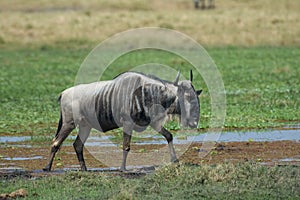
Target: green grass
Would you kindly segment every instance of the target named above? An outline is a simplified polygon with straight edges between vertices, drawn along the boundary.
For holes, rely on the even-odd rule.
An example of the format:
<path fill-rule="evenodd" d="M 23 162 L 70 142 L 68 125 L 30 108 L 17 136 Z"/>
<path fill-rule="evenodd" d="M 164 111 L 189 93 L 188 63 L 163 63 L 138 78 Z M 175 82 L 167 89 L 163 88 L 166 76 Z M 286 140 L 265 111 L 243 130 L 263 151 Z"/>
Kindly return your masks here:
<path fill-rule="evenodd" d="M 300 47 L 254 47 L 250 48 L 232 47 L 209 48 L 208 51 L 221 73 L 226 92 L 227 108 L 227 114 L 224 128 L 261 128 L 281 126 L 284 124 L 299 123 L 300 119 L 300 67 Z M 0 134 L 48 135 L 55 132 L 59 115 L 59 107 L 57 100 L 59 93 L 66 88 L 74 85 L 75 77 L 81 63 L 92 48 L 92 45 L 73 44 L 66 42 L 65 44 L 50 46 L 0 48 L 1 76 L 1 105 L 0 109 L 1 115 Z M 180 68 L 183 74 L 188 78 L 188 71 L 193 67 L 173 54 L 148 50 L 150 51 L 134 52 L 123 56 L 110 65 L 110 69 L 105 72 L 103 78 L 110 79 L 119 73 L 141 64 L 151 62 L 159 63 L 174 67 L 176 69 Z M 201 95 L 201 128 L 208 128 L 211 117 L 210 99 L 209 92 L 202 78 L 196 74 L 194 79 L 196 88 L 201 88 L 205 91 Z M 175 123 L 168 125 L 170 129 L 179 129 Z"/>
<path fill-rule="evenodd" d="M 257 127 L 280 126 L 281 122 L 288 123 L 288 121 L 299 121 L 300 115 L 299 111 L 300 107 L 300 70 L 299 66 L 300 62 L 300 48 L 285 48 L 257 47 L 255 48 L 234 48 L 216 49 L 209 51 L 214 59 L 221 72 L 226 90 L 227 108 L 227 116 L 225 124 L 226 127 Z"/>
<path fill-rule="evenodd" d="M 234 165 L 232 164 L 213 165 L 215 166 L 203 165 L 204 166 L 173 165 L 162 167 L 153 174 L 138 178 L 130 179 L 119 176 L 101 173 L 68 172 L 62 175 L 45 177 L 36 179 L 16 178 L 6 180 L 0 179 L 0 193 L 9 193 L 23 187 L 29 194 L 26 199 L 129 199 L 295 199 L 300 198 L 300 183 L 299 168 L 295 167 L 269 167 L 248 163 Z"/>
<path fill-rule="evenodd" d="M 2 73 L 1 78 L 1 133 L 23 133 L 32 134 L 33 132 L 37 134 L 48 132 L 54 132 L 59 115 L 59 106 L 57 102 L 57 97 L 62 90 L 73 85 L 76 72 L 80 65 L 87 51 L 66 49 L 61 48 L 49 49 L 43 47 L 39 48 L 24 48 L 18 49 L 0 50 L 1 69 Z"/>

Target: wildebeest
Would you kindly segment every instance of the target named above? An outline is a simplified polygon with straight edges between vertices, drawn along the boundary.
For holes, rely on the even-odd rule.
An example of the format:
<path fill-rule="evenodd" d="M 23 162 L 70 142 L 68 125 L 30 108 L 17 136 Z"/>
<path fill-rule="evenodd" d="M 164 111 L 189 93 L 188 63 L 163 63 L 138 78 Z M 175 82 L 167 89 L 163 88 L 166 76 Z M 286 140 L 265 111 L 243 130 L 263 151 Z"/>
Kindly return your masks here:
<path fill-rule="evenodd" d="M 130 143 L 132 131 L 136 131 L 140 132 L 145 130 L 147 126 L 151 126 L 155 130 L 163 135 L 167 140 L 171 158 L 174 163 L 177 159 L 173 145 L 173 137 L 171 133 L 163 127 L 166 118 L 168 114 L 178 114 L 182 125 L 186 127 L 196 128 L 198 124 L 199 118 L 200 108 L 198 96 L 203 90 L 196 91 L 192 84 L 193 75 L 191 70 L 190 75 L 190 80 L 179 81 L 180 72 L 179 71 L 174 82 L 165 81 L 153 76 L 135 72 L 128 72 L 121 74 L 112 80 L 78 85 L 67 89 L 62 92 L 59 98 L 61 110 L 58 128 L 52 145 L 48 164 L 44 168 L 45 171 L 50 171 L 54 157 L 63 142 L 74 128 L 78 126 L 79 130 L 78 134 L 73 145 L 80 164 L 81 170 L 87 171 L 83 155 L 83 146 L 92 128 L 105 132 L 119 127 L 123 127 L 123 157 L 120 170 L 125 172 L 127 155 L 130 150 Z"/>
<path fill-rule="evenodd" d="M 215 0 L 208 0 L 208 5 L 206 8 L 205 4 L 205 1 L 207 0 L 194 0 L 194 5 L 197 10 L 199 7 L 199 1 L 201 4 L 201 9 L 202 9 L 208 8 L 209 9 L 215 8 L 214 1 Z"/>

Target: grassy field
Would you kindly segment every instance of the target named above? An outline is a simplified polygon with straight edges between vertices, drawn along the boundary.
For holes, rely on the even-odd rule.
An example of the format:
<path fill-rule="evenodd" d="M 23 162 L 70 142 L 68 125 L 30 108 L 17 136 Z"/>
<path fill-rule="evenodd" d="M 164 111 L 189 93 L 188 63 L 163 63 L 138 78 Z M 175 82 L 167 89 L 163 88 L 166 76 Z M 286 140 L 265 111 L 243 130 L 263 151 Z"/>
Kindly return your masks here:
<path fill-rule="evenodd" d="M 227 106 L 227 113 L 224 128 L 258 128 L 275 127 L 299 122 L 300 116 L 299 110 L 300 76 L 299 60 L 300 56 L 300 49 L 296 47 L 255 47 L 249 48 L 229 47 L 209 48 L 208 52 L 215 61 L 222 76 L 226 92 Z M 90 49 L 88 48 L 48 47 L 44 45 L 40 47 L 9 49 L 0 49 L 1 71 L 1 119 L 0 134 L 47 135 L 54 133 L 59 114 L 59 106 L 56 100 L 62 90 L 73 85 L 78 68 Z M 104 79 L 111 79 L 118 74 L 142 63 L 152 61 L 181 69 L 186 76 L 191 66 L 183 60 L 171 54 L 153 51 L 142 51 L 123 56 L 110 65 L 115 70 L 104 73 Z M 210 103 L 210 97 L 206 86 L 201 77 L 195 76 L 195 82 L 196 88 L 203 88 L 204 92 L 201 96 L 201 117 L 200 128 L 208 128 L 211 116 Z"/>
<path fill-rule="evenodd" d="M 226 164 L 211 166 L 190 166 L 186 165 L 172 166 L 168 166 L 158 169 L 156 173 L 143 177 L 132 179 L 125 178 L 126 174 L 122 176 L 115 176 L 115 174 L 93 173 L 69 172 L 63 175 L 40 178 L 34 180 L 27 178 L 22 178 L 4 179 L 0 180 L 0 192 L 7 193 L 22 188 L 26 190 L 29 194 L 28 199 L 114 199 L 214 199 L 296 199 L 300 197 L 300 183 L 299 168 L 287 167 L 271 167 L 259 166 L 255 164 L 246 163 L 238 165 Z"/>
<path fill-rule="evenodd" d="M 236 129 L 279 127 L 291 124 L 299 124 L 300 118 L 300 30 L 299 26 L 300 16 L 300 2 L 293 0 L 240 0 L 216 1 L 216 10 L 194 10 L 193 1 L 179 0 L 167 1 L 155 0 L 151 1 L 101 0 L 80 1 L 70 0 L 44 0 L 40 1 L 30 0 L 2 0 L 0 4 L 0 81 L 1 85 L 0 96 L 0 135 L 31 135 L 43 141 L 54 135 L 59 115 L 59 106 L 56 100 L 60 92 L 66 88 L 74 85 L 76 73 L 84 59 L 95 46 L 105 39 L 115 34 L 128 29 L 142 27 L 157 27 L 173 29 L 188 35 L 204 46 L 216 64 L 221 74 L 226 92 L 227 114 L 223 128 Z M 15 178 L 0 177 L 0 193 L 8 193 L 20 188 L 26 189 L 29 194 L 28 199 L 100 199 L 166 199 L 206 199 L 275 199 L 296 199 L 300 197 L 299 167 L 269 167 L 248 163 L 236 165 L 225 163 L 221 165 L 185 166 L 187 165 L 162 167 L 153 174 L 141 178 L 131 179 L 107 174 L 71 172 L 61 175 L 29 179 L 22 176 Z M 115 71 L 107 71 L 103 79 L 110 79 L 122 71 L 147 62 L 155 62 L 178 68 L 186 75 L 191 67 L 187 62 L 171 54 L 148 50 L 125 55 L 110 65 Z M 204 130 L 209 127 L 211 115 L 210 98 L 207 87 L 202 78 L 196 75 L 195 80 L 196 88 L 203 88 L 201 99 L 201 117 L 200 128 Z M 178 129 L 178 125 L 170 123 L 168 127 L 174 130 Z"/>

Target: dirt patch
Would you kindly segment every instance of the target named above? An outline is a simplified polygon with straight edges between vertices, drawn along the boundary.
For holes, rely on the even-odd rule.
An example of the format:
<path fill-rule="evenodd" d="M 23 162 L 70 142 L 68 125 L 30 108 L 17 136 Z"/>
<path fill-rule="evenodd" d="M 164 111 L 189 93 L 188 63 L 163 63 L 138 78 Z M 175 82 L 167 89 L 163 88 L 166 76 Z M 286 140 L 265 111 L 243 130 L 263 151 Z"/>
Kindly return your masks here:
<path fill-rule="evenodd" d="M 175 147 L 176 151 L 184 150 L 184 153 L 179 157 L 180 162 L 199 165 L 204 164 L 214 164 L 228 162 L 232 162 L 236 163 L 241 162 L 256 162 L 268 165 L 291 165 L 300 166 L 300 142 L 296 141 L 278 141 L 274 142 L 239 142 L 217 143 L 214 145 L 213 149 L 207 152 L 203 152 L 202 145 L 201 143 L 192 143 L 186 150 L 183 145 L 176 145 Z M 0 150 L 0 168 L 0 172 L 17 169 L 28 170 L 40 170 L 46 165 L 50 150 L 49 147 L 21 148 L 23 147 L 1 147 Z M 158 158 L 153 156 L 143 160 L 139 156 L 151 155 L 151 153 L 163 154 L 167 155 L 160 161 L 162 164 L 168 162 L 169 158 L 167 145 L 132 145 L 131 151 L 128 158 L 129 165 L 133 166 L 150 165 L 155 165 Z M 72 146 L 63 146 L 56 156 L 53 165 L 53 169 L 58 170 L 69 168 L 75 169 L 79 167 L 77 158 Z M 85 158 L 88 169 L 109 167 L 106 162 L 101 162 L 101 159 L 96 159 L 97 155 L 93 153 L 91 149 L 85 149 Z M 122 154 L 121 149 L 118 151 L 114 150 L 109 147 L 96 148 L 95 151 L 102 151 L 103 155 L 109 155 L 108 159 L 113 160 L 117 163 L 116 166 L 120 163 Z"/>
<path fill-rule="evenodd" d="M 21 188 L 21 189 L 14 191 L 10 193 L 6 193 L 0 194 L 0 198 L 1 200 L 5 200 L 8 199 L 6 200 L 12 199 L 26 197 L 28 194 L 28 192 L 24 189 Z"/>
<path fill-rule="evenodd" d="M 254 162 L 259 162 L 263 164 L 270 165 L 296 165 L 300 166 L 300 143 L 292 141 L 277 141 L 275 142 L 239 142 L 217 143 L 215 146 L 214 150 L 210 151 L 207 156 L 201 159 L 198 158 L 198 150 L 201 146 L 201 144 L 193 144 L 185 154 L 181 157 L 183 162 L 198 164 L 206 163 L 213 164 L 228 162 L 234 162 L 234 163 L 247 161 Z"/>

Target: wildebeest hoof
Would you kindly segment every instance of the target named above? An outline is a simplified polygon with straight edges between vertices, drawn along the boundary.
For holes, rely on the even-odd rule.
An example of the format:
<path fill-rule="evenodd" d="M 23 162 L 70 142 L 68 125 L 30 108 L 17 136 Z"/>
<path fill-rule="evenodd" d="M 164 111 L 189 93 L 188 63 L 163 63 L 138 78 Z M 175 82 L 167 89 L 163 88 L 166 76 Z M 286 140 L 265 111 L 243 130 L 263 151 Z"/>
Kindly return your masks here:
<path fill-rule="evenodd" d="M 126 172 L 129 171 L 125 168 L 122 168 L 122 167 L 118 170 L 121 172 Z"/>
<path fill-rule="evenodd" d="M 172 159 L 171 162 L 174 163 L 179 163 L 179 161 L 176 157 L 176 159 Z"/>
<path fill-rule="evenodd" d="M 87 171 L 87 167 L 86 166 L 82 166 L 81 169 L 81 171 Z"/>
<path fill-rule="evenodd" d="M 50 168 L 46 167 L 42 169 L 42 170 L 46 172 L 50 172 L 52 170 Z"/>

